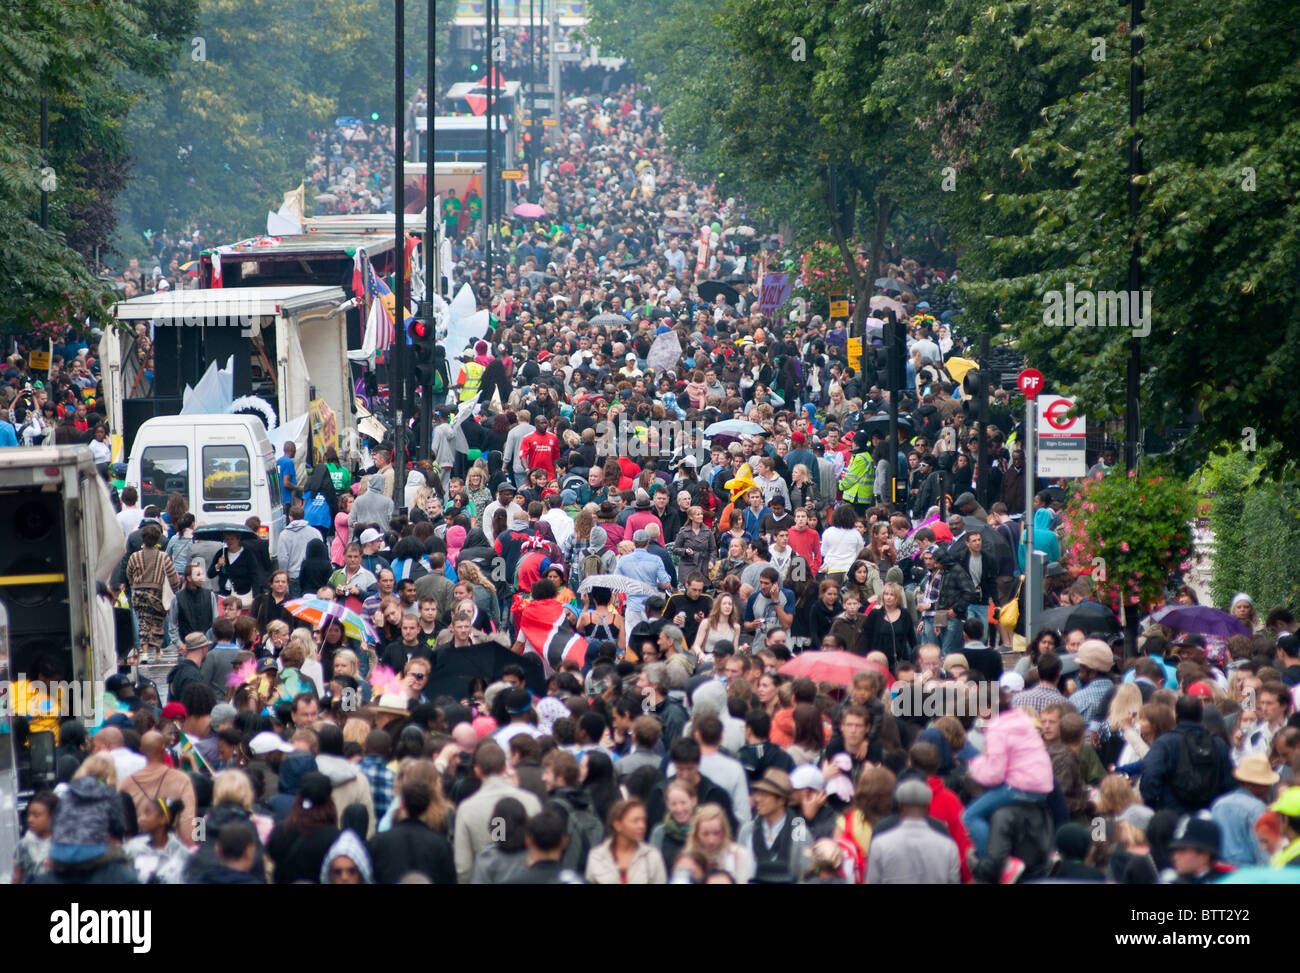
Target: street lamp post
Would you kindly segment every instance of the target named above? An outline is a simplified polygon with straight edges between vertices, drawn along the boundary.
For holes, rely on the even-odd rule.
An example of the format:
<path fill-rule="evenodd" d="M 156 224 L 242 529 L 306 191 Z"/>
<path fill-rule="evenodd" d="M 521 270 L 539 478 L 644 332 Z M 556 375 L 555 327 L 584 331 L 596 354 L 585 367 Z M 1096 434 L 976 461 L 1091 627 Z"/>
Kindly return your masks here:
<path fill-rule="evenodd" d="M 1142 141 L 1138 128 L 1143 116 L 1144 69 L 1141 60 L 1144 42 L 1141 32 L 1143 22 L 1144 0 L 1131 0 L 1130 25 L 1129 122 L 1131 130 L 1128 149 L 1129 161 L 1128 208 L 1132 237 L 1128 274 L 1128 285 L 1131 301 L 1140 294 L 1142 286 L 1141 247 L 1138 225 L 1140 210 L 1140 178 L 1143 174 Z M 1126 374 L 1125 440 L 1125 467 L 1131 471 L 1138 468 L 1141 428 L 1139 410 L 1141 370 L 1140 339 L 1130 337 Z M 1131 606 L 1125 606 L 1125 656 L 1130 658 L 1137 655 L 1138 616 Z"/>
<path fill-rule="evenodd" d="M 406 460 L 407 357 L 404 309 L 407 303 L 405 274 L 404 187 L 405 98 L 404 87 L 404 0 L 395 0 L 394 15 L 394 42 L 395 58 L 394 81 L 394 113 L 395 117 L 394 146 L 395 165 L 393 194 L 394 228 L 393 264 L 394 268 L 394 340 L 389 357 L 389 395 L 394 422 L 394 500 L 399 501 L 404 495 Z"/>
<path fill-rule="evenodd" d="M 426 99 L 426 128 L 425 223 L 423 240 L 424 286 L 424 299 L 423 318 L 426 327 L 434 327 L 431 312 L 434 281 L 434 250 L 437 241 L 436 226 L 441 214 L 432 212 L 435 181 L 433 154 L 435 74 L 436 64 L 435 0 L 427 0 Z M 432 431 L 433 383 L 430 379 L 421 390 L 419 428 L 420 432 L 419 455 L 421 459 L 432 459 L 431 436 Z"/>

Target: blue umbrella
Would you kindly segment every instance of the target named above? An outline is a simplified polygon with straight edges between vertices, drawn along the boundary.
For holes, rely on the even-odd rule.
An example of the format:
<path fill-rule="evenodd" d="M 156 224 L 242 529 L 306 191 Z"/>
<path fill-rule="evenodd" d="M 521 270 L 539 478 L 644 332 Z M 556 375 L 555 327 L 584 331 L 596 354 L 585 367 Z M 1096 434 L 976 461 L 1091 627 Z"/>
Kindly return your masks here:
<path fill-rule="evenodd" d="M 1183 631 L 1208 635 L 1228 637 L 1239 635 L 1250 637 L 1251 631 L 1244 622 L 1229 613 L 1209 606 L 1195 605 L 1166 605 L 1153 612 L 1149 617 L 1150 622 Z"/>
<path fill-rule="evenodd" d="M 727 434 L 745 436 L 767 434 L 767 430 L 758 424 L 747 420 L 737 419 L 729 419 L 713 423 L 704 430 L 705 436 L 712 436 L 720 434 Z"/>

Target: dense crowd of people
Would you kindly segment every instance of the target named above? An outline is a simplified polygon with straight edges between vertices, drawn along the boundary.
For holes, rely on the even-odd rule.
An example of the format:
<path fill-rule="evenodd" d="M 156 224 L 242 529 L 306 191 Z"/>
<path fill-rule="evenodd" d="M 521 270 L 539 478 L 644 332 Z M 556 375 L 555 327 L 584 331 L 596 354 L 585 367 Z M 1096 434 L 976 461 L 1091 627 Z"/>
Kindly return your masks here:
<path fill-rule="evenodd" d="M 742 234 L 719 232 L 701 253 L 701 229 L 746 226 L 744 206 L 686 178 L 669 154 L 649 94 L 630 87 L 570 103 L 543 169 L 545 219 L 504 226 L 490 276 L 472 233 L 455 223 L 455 275 L 499 322 L 454 363 L 429 436 L 431 459 L 395 456 L 390 443 L 370 442 L 360 469 L 330 452 L 305 470 L 289 445 L 278 466 L 288 523 L 271 550 L 254 522 L 219 545 L 194 540 L 196 516 L 178 494 L 164 507 L 141 507 L 135 486 L 124 485 L 119 516 L 129 549 L 116 581 L 134 609 L 137 661 L 168 659 L 165 685 L 126 674 L 108 680 L 115 711 L 91 735 L 76 721 L 58 727 L 57 786 L 30 803 L 15 878 L 24 882 L 572 884 L 1004 883 L 1039 880 L 1206 883 L 1237 869 L 1300 862 L 1299 626 L 1286 606 L 1260 613 L 1245 592 L 1229 606 L 1241 634 L 1204 636 L 1145 622 L 1138 656 L 1126 659 L 1113 612 L 1096 602 L 1086 564 L 1071 563 L 1055 533 L 1071 481 L 1027 483 L 1016 415 L 999 392 L 986 427 L 970 421 L 946 362 L 963 348 L 950 313 L 938 316 L 944 272 L 891 249 L 886 264 L 909 329 L 902 448 L 894 453 L 878 415 L 890 398 L 866 360 L 849 363 L 846 321 L 760 311 L 753 249 Z M 1079 623 L 1023 630 L 1024 518 L 1048 564 L 1045 606 L 1076 609 Z M 1170 602 L 1196 602 L 1193 589 L 1170 577 Z M 729 275 L 735 282 L 706 300 L 699 285 Z M 1104 451 L 1089 475 L 1109 476 L 1115 455 Z M 992 462 L 980 483 L 980 441 Z"/>

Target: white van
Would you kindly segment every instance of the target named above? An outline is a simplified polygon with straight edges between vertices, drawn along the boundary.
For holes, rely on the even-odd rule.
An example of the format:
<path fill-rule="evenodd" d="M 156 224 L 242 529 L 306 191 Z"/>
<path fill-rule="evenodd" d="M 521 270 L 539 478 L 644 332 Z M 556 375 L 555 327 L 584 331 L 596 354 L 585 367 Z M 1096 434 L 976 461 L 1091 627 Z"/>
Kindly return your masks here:
<path fill-rule="evenodd" d="M 172 491 L 185 495 L 197 526 L 222 522 L 242 523 L 251 515 L 261 519 L 261 533 L 275 551 L 284 518 L 278 481 L 275 452 L 260 418 L 247 415 L 183 415 L 150 418 L 137 431 L 128 463 L 126 483 L 139 487 L 141 507 L 152 503 L 164 508 Z"/>

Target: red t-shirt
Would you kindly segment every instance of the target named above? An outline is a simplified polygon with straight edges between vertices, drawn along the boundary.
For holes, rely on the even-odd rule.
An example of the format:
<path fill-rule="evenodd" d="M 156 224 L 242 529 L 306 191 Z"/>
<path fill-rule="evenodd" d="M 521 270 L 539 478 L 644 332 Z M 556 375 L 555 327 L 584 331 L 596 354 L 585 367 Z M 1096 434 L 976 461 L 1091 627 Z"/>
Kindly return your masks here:
<path fill-rule="evenodd" d="M 528 469 L 540 468 L 546 470 L 548 479 L 555 477 L 554 462 L 559 452 L 559 440 L 554 434 L 535 432 L 523 438 L 520 447 L 520 453 Z"/>

